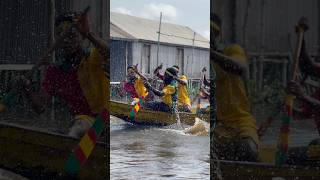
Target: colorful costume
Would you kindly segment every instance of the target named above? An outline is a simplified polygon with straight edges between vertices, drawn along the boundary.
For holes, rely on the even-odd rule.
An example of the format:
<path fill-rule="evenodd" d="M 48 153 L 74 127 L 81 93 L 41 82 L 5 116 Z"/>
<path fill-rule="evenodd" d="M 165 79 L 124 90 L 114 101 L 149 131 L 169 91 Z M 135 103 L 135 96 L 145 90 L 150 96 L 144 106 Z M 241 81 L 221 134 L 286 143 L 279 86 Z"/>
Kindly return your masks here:
<path fill-rule="evenodd" d="M 45 77 L 43 81 L 43 88 L 49 95 L 53 96 L 57 96 L 63 100 L 67 105 L 71 114 L 78 120 L 82 120 L 86 122 L 88 128 L 93 124 L 93 118 L 97 116 L 101 112 L 103 108 L 107 108 L 108 104 L 109 88 L 109 81 L 106 77 L 101 64 L 101 58 L 97 50 L 98 49 L 93 48 L 82 60 L 78 68 L 77 69 L 72 67 L 67 69 L 62 68 L 62 66 L 48 66 Z"/>
<path fill-rule="evenodd" d="M 229 73 L 222 69 L 219 65 L 215 64 L 214 66 L 216 73 L 216 93 L 217 115 L 217 125 L 214 130 L 215 136 L 217 139 L 218 143 L 226 144 L 231 142 L 236 141 L 242 138 L 251 138 L 255 142 L 258 147 L 259 143 L 259 139 L 258 139 L 256 122 L 254 118 L 250 112 L 250 105 L 246 93 L 244 84 L 240 76 L 235 74 Z M 243 49 L 238 45 L 232 45 L 224 48 L 224 54 L 230 57 L 232 57 L 244 63 L 247 63 L 245 54 Z"/>

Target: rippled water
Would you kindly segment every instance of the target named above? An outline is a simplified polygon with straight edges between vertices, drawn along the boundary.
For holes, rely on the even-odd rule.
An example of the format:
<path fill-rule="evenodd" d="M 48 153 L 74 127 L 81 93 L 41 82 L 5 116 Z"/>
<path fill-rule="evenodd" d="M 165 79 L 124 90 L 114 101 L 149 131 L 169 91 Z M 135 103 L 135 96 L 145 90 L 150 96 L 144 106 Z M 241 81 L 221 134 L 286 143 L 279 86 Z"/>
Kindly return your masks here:
<path fill-rule="evenodd" d="M 210 170 L 209 155 L 209 137 L 192 136 L 186 135 L 180 130 L 161 128 L 139 127 L 130 126 L 121 120 L 112 116 L 111 117 L 111 122 L 110 145 L 111 143 L 110 165 L 111 179 L 209 179 Z"/>

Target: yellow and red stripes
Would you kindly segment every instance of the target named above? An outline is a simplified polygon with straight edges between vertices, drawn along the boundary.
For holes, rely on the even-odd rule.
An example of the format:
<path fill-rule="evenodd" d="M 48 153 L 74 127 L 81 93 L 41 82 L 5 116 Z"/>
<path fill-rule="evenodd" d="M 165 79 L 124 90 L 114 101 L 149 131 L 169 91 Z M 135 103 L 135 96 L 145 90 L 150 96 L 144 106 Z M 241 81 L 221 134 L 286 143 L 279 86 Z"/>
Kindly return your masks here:
<path fill-rule="evenodd" d="M 69 173 L 70 174 L 77 174 L 80 170 L 81 166 L 83 166 L 89 157 L 91 153 L 94 148 L 97 141 L 100 135 L 103 131 L 105 127 L 106 123 L 108 123 L 109 116 L 109 112 L 105 109 L 103 109 L 103 110 L 97 118 L 92 126 L 86 133 L 82 139 L 81 139 L 79 144 L 75 147 L 73 151 L 68 158 L 66 163 L 65 166 L 65 172 Z"/>
<path fill-rule="evenodd" d="M 293 102 L 295 97 L 292 95 L 286 95 L 284 109 L 281 126 L 280 131 L 280 133 L 277 148 L 276 161 L 276 165 L 279 166 L 283 165 L 286 161 L 287 157 L 289 140 L 289 134 L 290 130 L 289 126 L 292 119 L 292 112 Z"/>
<path fill-rule="evenodd" d="M 134 120 L 136 116 L 136 115 L 139 111 L 141 107 L 143 101 L 145 97 L 143 96 L 142 95 L 139 99 L 139 102 L 135 104 L 132 110 L 133 111 L 131 111 L 129 116 L 131 120 Z"/>

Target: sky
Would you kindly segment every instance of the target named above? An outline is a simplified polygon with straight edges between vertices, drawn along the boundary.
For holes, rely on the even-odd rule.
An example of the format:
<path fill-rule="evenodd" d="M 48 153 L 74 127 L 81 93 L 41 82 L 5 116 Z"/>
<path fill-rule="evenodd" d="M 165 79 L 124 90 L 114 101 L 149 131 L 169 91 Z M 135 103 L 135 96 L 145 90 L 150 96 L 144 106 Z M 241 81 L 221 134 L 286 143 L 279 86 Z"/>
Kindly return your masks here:
<path fill-rule="evenodd" d="M 161 11 L 163 14 L 162 22 L 168 22 L 181 25 L 187 26 L 189 27 L 209 40 L 210 38 L 210 0 L 111 0 L 110 4 L 112 12 L 117 12 L 131 15 L 149 19 L 159 20 Z"/>

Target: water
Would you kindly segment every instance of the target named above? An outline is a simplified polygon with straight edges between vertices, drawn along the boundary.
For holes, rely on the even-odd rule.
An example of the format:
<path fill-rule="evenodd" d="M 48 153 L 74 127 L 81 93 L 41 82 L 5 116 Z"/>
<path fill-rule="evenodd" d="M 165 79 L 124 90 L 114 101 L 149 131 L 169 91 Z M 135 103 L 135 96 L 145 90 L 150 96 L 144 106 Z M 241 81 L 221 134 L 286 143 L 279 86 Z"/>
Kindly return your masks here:
<path fill-rule="evenodd" d="M 162 128 L 139 127 L 135 127 L 125 123 L 121 120 L 112 116 L 111 117 L 111 123 L 110 144 L 111 148 L 110 157 L 110 165 L 111 179 L 209 179 L 210 172 L 209 149 L 209 137 L 185 135 L 182 130 Z"/>
<path fill-rule="evenodd" d="M 177 125 L 177 129 L 183 130 L 183 128 L 181 122 L 179 113 L 176 113 Z"/>
<path fill-rule="evenodd" d="M 8 171 L 9 170 L 0 169 L 0 179 L 3 180 L 28 180 L 28 179 L 21 176 L 12 172 Z"/>

